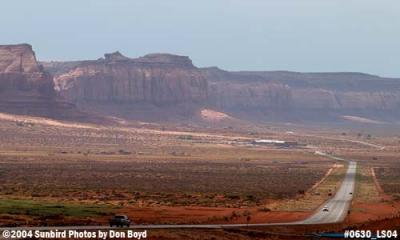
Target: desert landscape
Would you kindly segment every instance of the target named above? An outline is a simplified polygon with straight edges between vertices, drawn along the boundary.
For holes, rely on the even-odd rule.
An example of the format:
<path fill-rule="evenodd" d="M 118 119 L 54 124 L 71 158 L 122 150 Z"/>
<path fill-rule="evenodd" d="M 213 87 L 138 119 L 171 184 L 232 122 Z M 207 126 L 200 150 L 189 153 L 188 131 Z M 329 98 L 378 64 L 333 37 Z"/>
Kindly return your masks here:
<path fill-rule="evenodd" d="M 267 128 L 243 129 L 194 129 L 190 132 L 175 126 L 170 129 L 159 125 L 145 126 L 108 126 L 85 123 L 73 123 L 38 117 L 1 114 L 1 160 L 2 166 L 1 182 L 0 218 L 2 226 L 83 225 L 107 225 L 108 218 L 117 213 L 125 213 L 132 217 L 137 224 L 216 224 L 289 222 L 305 219 L 333 195 L 340 186 L 346 171 L 346 164 L 314 154 L 316 148 L 358 161 L 357 181 L 351 213 L 343 224 L 326 224 L 322 230 L 343 229 L 347 226 L 374 224 L 392 219 L 395 228 L 400 206 L 398 195 L 397 157 L 400 150 L 398 137 L 360 135 L 356 133 L 318 133 L 314 131 L 290 133 L 281 127 L 273 130 Z M 297 141 L 307 145 L 285 148 L 274 146 L 253 144 L 252 140 L 265 138 L 280 139 L 288 141 Z M 386 147 L 382 149 L 363 144 L 364 141 Z M 170 234 L 178 236 L 188 230 L 174 230 Z M 245 239 L 248 232 L 238 233 Z M 294 228 L 293 232 L 298 233 L 300 229 Z"/>
<path fill-rule="evenodd" d="M 127 231 L 131 229 L 149 231 L 148 239 L 191 239 L 196 240 L 229 239 L 329 239 L 329 234 L 342 234 L 347 230 L 400 230 L 400 78 L 379 76 L 375 74 L 345 71 L 307 72 L 227 68 L 197 64 L 198 56 L 188 56 L 177 53 L 142 53 L 147 47 L 136 53 L 125 51 L 127 45 L 115 43 L 113 52 L 100 47 L 101 37 L 76 50 L 81 53 L 95 45 L 97 50 L 80 59 L 54 58 L 40 58 L 34 43 L 13 43 L 0 45 L 0 231 L 34 229 L 45 231 L 73 229 L 80 231 L 101 229 Z M 112 224 L 115 218 L 124 219 L 128 224 Z"/>

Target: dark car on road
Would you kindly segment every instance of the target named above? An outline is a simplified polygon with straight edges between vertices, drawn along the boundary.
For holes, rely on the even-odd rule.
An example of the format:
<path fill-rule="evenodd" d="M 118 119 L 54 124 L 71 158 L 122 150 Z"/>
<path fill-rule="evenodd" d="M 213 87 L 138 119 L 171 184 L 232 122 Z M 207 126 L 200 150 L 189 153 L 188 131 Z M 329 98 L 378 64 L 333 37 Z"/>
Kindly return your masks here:
<path fill-rule="evenodd" d="M 110 222 L 110 227 L 116 226 L 118 227 L 122 227 L 126 226 L 129 227 L 131 223 L 131 220 L 125 215 L 117 215 L 111 218 L 109 224 Z"/>

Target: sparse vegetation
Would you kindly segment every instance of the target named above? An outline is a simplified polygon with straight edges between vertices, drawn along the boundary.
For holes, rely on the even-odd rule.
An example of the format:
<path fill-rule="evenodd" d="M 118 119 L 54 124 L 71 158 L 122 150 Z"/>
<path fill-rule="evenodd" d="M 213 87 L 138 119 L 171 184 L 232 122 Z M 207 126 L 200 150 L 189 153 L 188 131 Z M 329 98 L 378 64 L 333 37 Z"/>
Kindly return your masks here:
<path fill-rule="evenodd" d="M 294 211 L 312 211 L 318 207 L 331 196 L 339 188 L 344 176 L 346 172 L 346 166 L 340 166 L 342 167 L 335 168 L 327 178 L 315 188 L 311 191 L 300 195 L 300 197 L 293 199 L 285 200 L 277 204 L 270 206 L 273 210 Z"/>
<path fill-rule="evenodd" d="M 49 214 L 57 218 L 60 212 L 75 220 L 81 216 L 90 216 L 101 220 L 103 215 L 118 209 L 154 209 L 152 213 L 162 216 L 155 209 L 171 208 L 180 209 L 176 216 L 191 209 L 209 208 L 224 209 L 223 215 L 212 210 L 200 221 L 205 221 L 213 216 L 214 222 L 237 222 L 256 221 L 262 216 L 273 215 L 282 210 L 311 211 L 335 192 L 335 186 L 340 185 L 346 167 L 338 168 L 322 183 L 312 191 L 308 190 L 320 180 L 332 164 L 330 160 L 308 153 L 303 149 L 278 149 L 272 146 L 250 147 L 242 144 L 249 141 L 248 128 L 237 136 L 228 129 L 222 129 L 223 133 L 207 133 L 194 131 L 189 133 L 133 128 L 78 128 L 49 125 L 37 123 L 31 128 L 18 126 L 13 122 L 0 122 L 0 163 L 3 167 L 0 171 L 0 197 L 5 201 L 0 216 L 0 224 L 8 217 L 7 213 L 17 212 L 22 220 L 24 215 L 38 217 Z M 323 139 L 319 137 L 308 137 L 300 140 L 295 135 L 285 135 L 291 141 L 300 141 L 320 148 L 332 153 L 345 153 L 350 149 L 348 158 L 359 159 L 377 164 L 387 163 L 388 158 L 368 146 L 353 142 L 347 142 L 340 139 Z M 142 215 L 139 220 L 144 223 L 153 222 L 148 215 Z M 160 223 L 171 223 L 170 214 L 166 216 Z M 257 132 L 258 138 L 266 138 L 261 130 Z M 395 137 L 393 145 L 399 140 Z M 31 212 L 26 209 L 37 209 Z M 56 221 L 67 221 L 63 218 Z M 353 134 L 347 133 L 348 138 Z M 372 142 L 379 138 L 374 137 Z"/>
<path fill-rule="evenodd" d="M 178 139 L 183 140 L 193 140 L 193 136 L 191 135 L 181 135 L 183 136 L 179 136 Z"/>
<path fill-rule="evenodd" d="M 390 168 L 375 168 L 375 172 L 380 183 L 380 184 L 385 192 L 385 193 L 390 194 L 394 197 L 400 199 L 400 168 L 398 165 Z"/>
<path fill-rule="evenodd" d="M 31 216 L 46 216 L 44 217 L 59 216 L 82 217 L 108 215 L 114 212 L 116 210 L 110 206 L 96 205 L 90 205 L 64 204 L 27 200 L 2 199 L 0 201 L 0 214 L 24 215 Z"/>
<path fill-rule="evenodd" d="M 355 193 L 356 200 L 362 202 L 366 203 L 371 202 L 378 202 L 380 199 L 378 190 L 376 188 L 370 169 L 364 166 L 359 166 L 357 170 L 356 180 L 356 187 L 354 195 Z"/>

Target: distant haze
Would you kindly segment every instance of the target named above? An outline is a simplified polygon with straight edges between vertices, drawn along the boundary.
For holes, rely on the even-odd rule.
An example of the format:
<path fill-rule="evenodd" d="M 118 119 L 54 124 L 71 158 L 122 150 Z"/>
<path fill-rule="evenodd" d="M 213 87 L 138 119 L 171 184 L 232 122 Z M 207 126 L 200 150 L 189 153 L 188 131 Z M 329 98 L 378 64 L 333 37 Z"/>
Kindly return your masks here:
<path fill-rule="evenodd" d="M 353 71 L 370 73 L 385 76 L 400 77 L 400 1 L 395 0 L 214 0 L 189 1 L 185 0 L 44 0 L 30 1 L 14 0 L 1 2 L 0 29 L 0 44 L 28 43 L 32 44 L 40 60 L 66 60 L 97 59 L 107 52 L 120 51 L 127 56 L 135 57 L 155 52 L 165 52 L 190 56 L 196 66 L 217 66 L 229 70 L 287 70 L 309 72 Z"/>

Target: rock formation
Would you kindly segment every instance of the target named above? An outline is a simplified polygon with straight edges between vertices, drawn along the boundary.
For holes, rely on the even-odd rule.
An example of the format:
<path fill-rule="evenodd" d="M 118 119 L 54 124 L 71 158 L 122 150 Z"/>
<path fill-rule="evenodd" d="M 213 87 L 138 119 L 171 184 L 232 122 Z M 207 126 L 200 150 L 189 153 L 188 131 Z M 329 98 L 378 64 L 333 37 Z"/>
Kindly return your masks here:
<path fill-rule="evenodd" d="M 32 115 L 43 116 L 56 118 L 83 119 L 89 119 L 76 109 L 75 105 L 61 100 L 57 96 L 54 86 L 53 77 L 47 72 L 43 68 L 37 61 L 31 46 L 27 44 L 21 44 L 17 45 L 0 45 L 0 111 L 10 113 Z"/>
<path fill-rule="evenodd" d="M 167 105 L 185 103 L 204 103 L 207 99 L 207 82 L 198 69 L 194 67 L 190 59 L 187 57 L 165 54 L 153 54 L 135 59 L 131 59 L 124 56 L 118 52 L 110 54 L 105 54 L 105 58 L 95 61 L 87 61 L 80 64 L 71 70 L 55 76 L 56 89 L 65 97 L 69 100 L 76 102 L 89 101 L 123 103 L 151 103 L 157 105 Z"/>
<path fill-rule="evenodd" d="M 118 52 L 108 54 L 98 60 L 58 63 L 54 62 L 44 63 L 47 70 L 55 74 L 56 89 L 67 99 L 82 106 L 89 102 L 98 104 L 89 108 L 97 109 L 112 103 L 113 113 L 120 111 L 113 106 L 125 104 L 121 111 L 134 111 L 141 106 L 140 115 L 156 106 L 165 110 L 175 106 L 180 109 L 186 109 L 184 114 L 194 113 L 181 105 L 195 104 L 195 107 L 206 107 L 231 114 L 245 113 L 241 116 L 258 116 L 263 115 L 270 119 L 298 119 L 317 121 L 323 120 L 334 121 L 341 119 L 343 115 L 356 115 L 362 117 L 388 118 L 395 119 L 400 117 L 400 79 L 382 78 L 377 76 L 359 73 L 304 73 L 280 71 L 260 72 L 230 72 L 221 70 L 217 68 L 196 68 L 188 57 L 165 54 L 152 54 L 133 59 L 124 56 Z"/>
<path fill-rule="evenodd" d="M 23 94 L 28 93 L 32 95 L 50 98 L 55 96 L 53 80 L 51 76 L 43 70 L 43 69 L 36 61 L 35 55 L 30 45 L 23 44 L 21 45 L 0 45 L 0 93 L 5 94 L 18 93 Z"/>
<path fill-rule="evenodd" d="M 393 79 L 358 73 L 307 73 L 285 72 L 228 72 L 215 68 L 201 69 L 208 81 L 211 104 L 218 108 L 233 111 L 245 111 L 272 112 L 286 116 L 294 114 L 315 112 L 319 114 L 330 113 L 348 113 L 374 115 L 378 114 L 377 118 L 385 117 L 385 115 L 400 116 L 400 79 Z"/>

